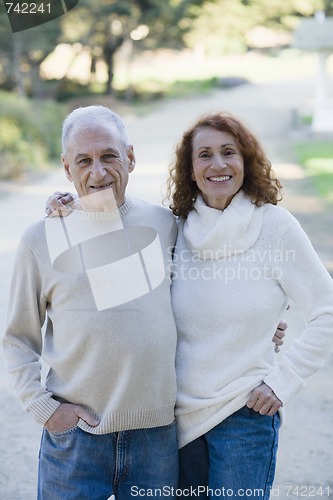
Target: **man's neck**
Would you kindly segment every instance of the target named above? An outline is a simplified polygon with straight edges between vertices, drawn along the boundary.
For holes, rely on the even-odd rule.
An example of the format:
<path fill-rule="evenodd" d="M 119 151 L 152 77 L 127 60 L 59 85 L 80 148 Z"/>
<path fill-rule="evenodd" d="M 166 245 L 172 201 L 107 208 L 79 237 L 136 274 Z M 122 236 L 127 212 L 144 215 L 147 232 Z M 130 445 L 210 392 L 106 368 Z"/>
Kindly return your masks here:
<path fill-rule="evenodd" d="M 75 200 L 73 208 L 93 212 L 113 212 L 119 209 L 125 202 L 125 196 L 117 201 L 112 190 L 103 190 L 89 195 L 80 197 L 76 200 Z"/>

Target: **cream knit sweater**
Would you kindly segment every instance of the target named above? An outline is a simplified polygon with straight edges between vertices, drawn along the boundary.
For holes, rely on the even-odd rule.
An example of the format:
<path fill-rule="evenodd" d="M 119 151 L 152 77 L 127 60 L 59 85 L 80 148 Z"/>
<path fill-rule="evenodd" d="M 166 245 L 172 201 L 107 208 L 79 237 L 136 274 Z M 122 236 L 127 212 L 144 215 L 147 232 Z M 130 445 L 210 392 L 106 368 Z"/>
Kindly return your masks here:
<path fill-rule="evenodd" d="M 259 208 L 252 204 L 243 192 L 239 192 L 225 211 L 220 211 L 207 207 L 200 196 L 187 220 L 180 220 L 174 263 L 174 276 L 172 288 L 172 301 L 178 332 L 178 342 L 176 363 L 178 392 L 176 411 L 180 448 L 203 434 L 246 404 L 251 391 L 263 381 L 273 389 L 275 393 L 284 403 L 305 384 L 305 380 L 325 363 L 333 349 L 333 282 L 312 247 L 311 243 L 295 218 L 284 209 L 269 204 Z M 288 350 L 276 356 L 272 339 L 276 326 L 283 317 L 289 300 L 297 303 L 304 315 L 306 327 L 301 337 L 293 342 Z"/>
<path fill-rule="evenodd" d="M 83 405 L 101 419 L 98 427 L 91 427 L 81 419 L 78 425 L 87 432 L 101 434 L 129 429 L 147 428 L 171 424 L 174 419 L 174 407 L 176 395 L 175 363 L 176 331 L 170 302 L 170 255 L 168 250 L 175 242 L 177 228 L 170 210 L 128 197 L 118 211 L 105 213 L 76 210 L 66 218 L 45 219 L 35 224 L 26 231 L 19 246 L 10 294 L 8 323 L 3 342 L 4 354 L 18 394 L 25 408 L 43 425 L 62 401 Z M 41 380 L 41 355 L 50 367 L 45 384 Z M 45 336 L 41 328 L 47 316 Z"/>

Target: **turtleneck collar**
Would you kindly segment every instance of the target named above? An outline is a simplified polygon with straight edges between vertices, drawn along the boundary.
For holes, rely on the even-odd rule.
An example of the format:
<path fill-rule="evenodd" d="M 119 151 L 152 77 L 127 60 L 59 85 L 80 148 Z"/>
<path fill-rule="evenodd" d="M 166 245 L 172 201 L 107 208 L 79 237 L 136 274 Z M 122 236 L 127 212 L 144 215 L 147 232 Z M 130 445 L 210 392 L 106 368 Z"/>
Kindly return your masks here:
<path fill-rule="evenodd" d="M 198 195 L 193 209 L 189 214 L 184 224 L 184 237 L 190 249 L 195 250 L 202 260 L 214 260 L 219 258 L 228 257 L 234 254 L 243 253 L 253 246 L 257 240 L 261 231 L 263 215 L 263 207 L 257 207 L 245 193 L 241 190 L 236 194 L 231 202 L 226 209 L 222 211 L 214 208 L 208 207 L 205 203 L 201 195 Z"/>

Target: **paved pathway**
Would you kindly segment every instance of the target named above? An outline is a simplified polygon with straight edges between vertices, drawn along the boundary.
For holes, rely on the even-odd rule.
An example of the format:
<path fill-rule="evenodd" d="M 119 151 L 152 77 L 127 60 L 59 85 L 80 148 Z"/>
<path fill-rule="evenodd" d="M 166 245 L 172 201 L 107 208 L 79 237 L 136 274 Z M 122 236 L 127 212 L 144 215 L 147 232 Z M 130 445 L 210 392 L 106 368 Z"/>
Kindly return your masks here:
<path fill-rule="evenodd" d="M 129 193 L 159 203 L 163 197 L 163 189 L 168 164 L 175 144 L 184 129 L 201 113 L 218 109 L 225 109 L 238 114 L 259 134 L 273 162 L 275 170 L 285 186 L 285 199 L 283 204 L 297 216 L 308 233 L 316 249 L 329 271 L 333 274 L 333 210 L 315 196 L 313 188 L 292 156 L 291 144 L 297 137 L 297 133 L 291 129 L 293 109 L 311 105 L 312 84 L 299 82 L 290 84 L 247 85 L 227 91 L 218 91 L 209 95 L 158 104 L 149 114 L 139 116 L 126 109 L 121 110 L 131 139 L 136 146 L 137 166 L 130 179 Z M 332 394 L 333 358 L 331 362 L 309 382 L 308 387 L 288 404 L 286 423 L 282 431 L 277 473 L 272 498 L 286 499 L 297 498 L 303 492 L 311 494 L 309 487 L 330 486 L 333 495 L 333 441 L 332 420 L 333 398 Z M 0 357 L 0 443 L 0 500 L 33 500 L 35 496 L 36 472 L 40 429 L 21 408 L 14 395 Z M 25 227 L 42 215 L 46 197 L 56 189 L 67 189 L 67 184 L 60 168 L 46 175 L 34 176 L 19 182 L 0 182 L 0 274 L 1 278 L 0 299 L 0 330 L 4 328 L 6 303 L 15 250 L 20 235 Z M 299 312 L 295 306 L 286 315 L 289 326 L 286 344 L 299 332 L 302 325 Z M 298 487 L 299 491 L 290 492 L 288 486 Z"/>

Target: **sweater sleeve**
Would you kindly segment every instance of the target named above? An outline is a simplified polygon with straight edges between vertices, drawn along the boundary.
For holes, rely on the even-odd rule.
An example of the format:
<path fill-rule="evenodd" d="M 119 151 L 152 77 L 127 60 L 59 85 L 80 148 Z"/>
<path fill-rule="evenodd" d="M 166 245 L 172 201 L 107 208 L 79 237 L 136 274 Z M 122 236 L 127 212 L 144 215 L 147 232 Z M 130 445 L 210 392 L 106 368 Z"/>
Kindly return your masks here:
<path fill-rule="evenodd" d="M 279 282 L 288 297 L 294 301 L 300 308 L 305 318 L 306 326 L 300 337 L 294 340 L 285 354 L 281 354 L 281 361 L 265 379 L 265 383 L 272 388 L 275 393 L 283 403 L 304 386 L 306 379 L 322 367 L 330 356 L 333 350 L 333 281 L 313 248 L 309 239 L 296 219 L 289 214 L 290 223 L 278 240 L 277 247 L 282 261 L 274 271 Z"/>
<path fill-rule="evenodd" d="M 11 284 L 8 311 L 8 319 L 3 341 L 3 349 L 8 371 L 13 380 L 15 389 L 25 409 L 33 414 L 37 422 L 44 425 L 60 404 L 52 398 L 52 394 L 46 390 L 41 381 L 41 370 L 42 366 L 40 361 L 43 345 L 42 327 L 45 321 L 47 300 L 42 291 L 42 276 L 35 256 L 22 239 L 17 252 Z"/>

